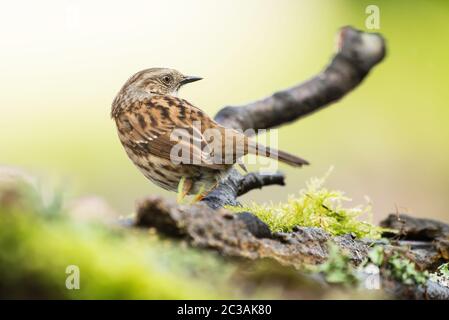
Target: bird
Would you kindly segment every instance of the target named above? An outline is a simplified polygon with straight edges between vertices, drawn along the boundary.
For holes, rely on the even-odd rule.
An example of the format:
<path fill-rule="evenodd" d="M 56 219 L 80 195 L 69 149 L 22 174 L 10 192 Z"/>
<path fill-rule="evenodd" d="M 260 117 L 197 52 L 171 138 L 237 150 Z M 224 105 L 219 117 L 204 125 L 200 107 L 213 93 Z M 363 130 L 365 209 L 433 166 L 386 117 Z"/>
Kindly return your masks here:
<path fill-rule="evenodd" d="M 115 122 L 120 140 L 128 156 L 146 178 L 166 190 L 178 192 L 178 196 L 195 195 L 199 201 L 218 185 L 228 174 L 231 168 L 246 154 L 259 155 L 276 159 L 292 166 L 299 167 L 309 164 L 307 161 L 294 155 L 258 144 L 237 130 L 225 128 L 211 118 L 203 111 L 184 99 L 178 97 L 178 91 L 182 86 L 203 79 L 195 76 L 187 76 L 174 69 L 164 68 L 150 68 L 138 72 L 131 76 L 121 88 L 112 103 L 111 117 Z M 191 153 L 174 161 L 173 151 L 180 146 Z M 205 135 L 211 131 L 218 145 L 210 149 L 212 139 Z M 176 132 L 180 132 L 177 139 L 172 138 Z"/>

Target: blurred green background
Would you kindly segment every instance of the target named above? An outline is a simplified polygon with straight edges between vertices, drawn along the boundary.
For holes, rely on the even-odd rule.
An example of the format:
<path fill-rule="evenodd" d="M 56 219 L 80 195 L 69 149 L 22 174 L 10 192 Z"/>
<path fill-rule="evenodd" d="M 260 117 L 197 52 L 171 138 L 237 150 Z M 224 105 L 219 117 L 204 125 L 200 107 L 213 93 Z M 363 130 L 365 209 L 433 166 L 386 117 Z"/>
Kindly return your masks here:
<path fill-rule="evenodd" d="M 287 187 L 272 187 L 250 193 L 244 199 L 281 201 L 301 188 L 306 180 L 313 176 L 322 176 L 332 164 L 335 168 L 328 181 L 328 186 L 345 191 L 356 202 L 363 202 L 365 194 L 371 198 L 377 220 L 396 210 L 449 221 L 449 147 L 448 109 L 449 91 L 449 1 L 300 1 L 294 0 L 196 1 L 56 1 L 44 0 L 39 2 L 17 1 L 3 4 L 0 13 L 0 82 L 1 86 L 0 163 L 22 167 L 76 196 L 97 194 L 106 198 L 121 213 L 133 212 L 135 200 L 149 194 L 169 194 L 148 182 L 127 158 L 117 137 L 115 126 L 109 116 L 111 102 L 119 89 L 129 76 L 142 69 L 156 66 L 173 67 L 185 73 L 203 76 L 205 80 L 184 88 L 180 95 L 213 115 L 224 105 L 245 103 L 305 80 L 319 72 L 328 62 L 334 50 L 336 32 L 341 26 L 350 25 L 365 30 L 365 6 L 376 3 L 380 9 L 380 31 L 388 41 L 388 53 L 385 61 L 374 70 L 360 87 L 339 102 L 311 116 L 281 128 L 279 132 L 281 148 L 310 160 L 312 166 L 299 170 L 281 166 L 288 176 Z"/>

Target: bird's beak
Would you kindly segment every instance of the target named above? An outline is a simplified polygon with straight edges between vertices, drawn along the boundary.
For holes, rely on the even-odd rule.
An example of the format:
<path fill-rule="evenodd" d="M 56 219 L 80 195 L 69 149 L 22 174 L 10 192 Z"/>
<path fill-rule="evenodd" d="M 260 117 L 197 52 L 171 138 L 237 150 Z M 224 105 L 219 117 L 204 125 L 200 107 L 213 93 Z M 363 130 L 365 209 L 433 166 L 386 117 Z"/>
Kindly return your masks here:
<path fill-rule="evenodd" d="M 185 84 L 201 80 L 204 78 L 193 76 L 186 76 L 185 78 L 180 81 L 181 86 L 182 85 L 186 85 Z"/>

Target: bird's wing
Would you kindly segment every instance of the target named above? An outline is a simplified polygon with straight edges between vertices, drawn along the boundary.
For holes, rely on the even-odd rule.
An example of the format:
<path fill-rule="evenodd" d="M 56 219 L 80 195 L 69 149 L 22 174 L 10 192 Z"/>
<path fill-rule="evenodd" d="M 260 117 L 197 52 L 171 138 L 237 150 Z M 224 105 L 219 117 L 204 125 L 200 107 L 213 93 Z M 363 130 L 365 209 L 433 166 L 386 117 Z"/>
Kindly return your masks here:
<path fill-rule="evenodd" d="M 135 148 L 141 148 L 143 152 L 147 152 L 155 156 L 180 163 L 185 163 L 217 169 L 222 169 L 224 164 L 214 162 L 207 148 L 208 144 L 203 134 L 205 129 L 215 125 L 215 122 L 204 113 L 190 104 L 185 100 L 170 96 L 156 96 L 140 101 L 136 101 L 133 105 L 122 112 L 116 119 L 120 134 L 124 137 L 125 143 L 128 141 L 133 144 Z"/>

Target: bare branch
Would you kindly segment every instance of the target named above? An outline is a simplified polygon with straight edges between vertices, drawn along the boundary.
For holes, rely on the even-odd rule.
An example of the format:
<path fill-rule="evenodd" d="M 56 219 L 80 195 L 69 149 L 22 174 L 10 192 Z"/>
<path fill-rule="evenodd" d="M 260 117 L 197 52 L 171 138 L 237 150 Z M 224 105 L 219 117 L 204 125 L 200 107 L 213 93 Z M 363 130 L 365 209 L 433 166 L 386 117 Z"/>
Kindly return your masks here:
<path fill-rule="evenodd" d="M 215 117 L 216 121 L 227 127 L 244 130 L 251 129 L 268 129 L 286 123 L 294 121 L 301 117 L 311 113 L 340 99 L 361 83 L 371 69 L 385 57 L 385 42 L 381 35 L 372 33 L 366 33 L 350 27 L 343 27 L 338 34 L 339 39 L 338 50 L 327 67 L 320 73 L 306 82 L 276 93 L 264 99 L 241 106 L 227 106 L 220 110 Z"/>
<path fill-rule="evenodd" d="M 264 186 L 273 185 L 285 185 L 284 181 L 285 177 L 282 173 L 278 173 L 270 175 L 266 175 L 257 173 L 250 173 L 244 176 L 236 170 L 232 168 L 227 178 L 215 189 L 205 197 L 202 202 L 206 203 L 210 207 L 215 209 L 227 205 L 235 206 L 240 204 L 236 199 L 236 198 L 254 189 L 261 188 Z"/>
<path fill-rule="evenodd" d="M 297 119 L 321 108 L 339 99 L 356 87 L 364 79 L 371 69 L 385 57 L 385 42 L 381 35 L 363 32 L 350 27 L 343 27 L 338 34 L 339 39 L 338 50 L 325 70 L 310 80 L 291 88 L 276 93 L 264 99 L 242 106 L 232 107 L 228 106 L 221 109 L 215 117 L 216 121 L 227 127 L 244 130 L 251 129 L 268 129 Z M 226 205 L 238 205 L 237 197 L 255 188 L 261 188 L 266 185 L 277 184 L 284 185 L 284 177 L 280 174 L 262 177 L 256 174 L 251 174 L 244 177 L 233 169 L 227 180 L 222 183 L 203 200 L 212 208 L 216 208 Z"/>
<path fill-rule="evenodd" d="M 250 173 L 245 175 L 239 186 L 239 188 L 237 196 L 240 196 L 254 189 L 260 189 L 264 186 L 273 185 L 281 185 L 281 186 L 285 185 L 285 178 L 282 173 L 270 174 L 266 174 Z"/>

